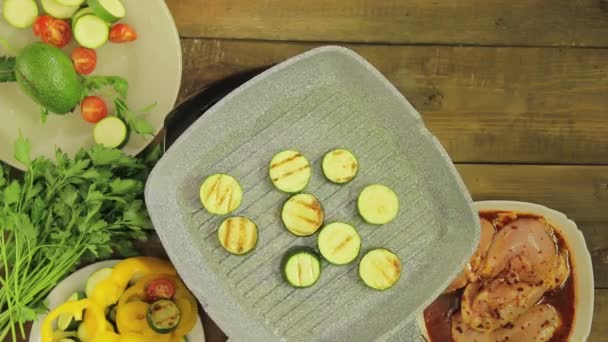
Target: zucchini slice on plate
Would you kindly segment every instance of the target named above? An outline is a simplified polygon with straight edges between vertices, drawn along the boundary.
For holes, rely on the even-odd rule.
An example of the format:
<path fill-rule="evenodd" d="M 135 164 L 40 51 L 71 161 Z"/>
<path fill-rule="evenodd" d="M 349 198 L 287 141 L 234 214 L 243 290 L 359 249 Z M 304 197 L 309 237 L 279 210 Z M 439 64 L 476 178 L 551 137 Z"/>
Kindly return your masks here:
<path fill-rule="evenodd" d="M 356 229 L 351 225 L 341 222 L 334 222 L 325 226 L 319 233 L 317 242 L 320 253 L 328 262 L 337 265 L 344 265 L 349 263 L 356 259 L 359 254 L 361 246 L 361 238 Z"/>
<path fill-rule="evenodd" d="M 320 258 L 314 250 L 308 247 L 294 247 L 287 252 L 283 258 L 281 269 L 284 280 L 293 287 L 298 288 L 305 288 L 314 285 L 320 277 L 321 271 L 321 267 Z"/>
<path fill-rule="evenodd" d="M 112 275 L 113 269 L 111 268 L 102 268 L 92 273 L 87 280 L 85 290 L 86 297 L 90 297 L 95 287 L 102 281 L 106 279 Z"/>
<path fill-rule="evenodd" d="M 358 171 L 358 162 L 353 153 L 345 149 L 336 149 L 327 153 L 324 157 L 322 163 L 322 169 L 326 178 L 333 183 L 342 184 L 346 183 L 354 179 Z"/>
<path fill-rule="evenodd" d="M 126 12 L 125 8 L 123 4 L 120 0 L 88 0 L 87 3 L 92 11 L 96 15 L 108 23 L 112 23 L 117 21 L 121 19 L 125 16 Z"/>
<path fill-rule="evenodd" d="M 257 225 L 249 219 L 245 217 L 231 217 L 224 220 L 221 224 L 218 230 L 218 239 L 223 248 L 230 253 L 238 255 L 245 254 L 254 249 L 257 243 L 258 234 Z"/>
<path fill-rule="evenodd" d="M 67 313 L 60 315 L 57 319 L 57 328 L 62 331 L 75 331 L 78 327 L 80 321 L 82 321 L 82 311 L 78 314 Z M 72 301 L 76 301 L 84 298 L 84 294 L 80 292 L 75 292 L 67 298 L 67 302 Z"/>
<path fill-rule="evenodd" d="M 389 188 L 383 185 L 375 184 L 366 187 L 359 195 L 357 203 L 358 210 L 363 219 L 370 224 L 385 224 L 393 220 L 397 215 L 399 208 L 399 200 L 396 194 Z"/>
<path fill-rule="evenodd" d="M 314 196 L 310 194 L 299 194 L 293 196 L 287 200 L 283 206 L 281 216 L 282 221 L 287 230 L 297 236 L 308 236 L 312 235 L 320 228 L 323 223 L 324 217 L 324 211 L 318 199 Z"/>
<path fill-rule="evenodd" d="M 401 261 L 395 254 L 387 249 L 381 248 L 377 248 L 369 251 L 364 255 L 359 264 L 359 275 L 363 282 L 369 287 L 373 289 L 382 291 L 390 288 L 396 284 L 400 277 L 401 273 Z"/>
<path fill-rule="evenodd" d="M 97 49 L 107 42 L 109 35 L 109 28 L 107 23 L 96 15 L 90 14 L 86 14 L 79 17 L 73 24 L 73 34 L 75 39 L 81 46 L 92 49 Z"/>
<path fill-rule="evenodd" d="M 269 168 L 269 175 L 272 182 L 278 190 L 288 193 L 296 193 L 305 189 L 311 177 L 311 170 L 309 162 L 300 152 L 292 150 L 285 150 L 275 155 L 271 161 Z"/>
<path fill-rule="evenodd" d="M 41 5 L 45 12 L 56 18 L 61 19 L 67 19 L 71 17 L 79 8 L 79 6 L 67 6 L 59 4 L 56 0 L 41 0 Z"/>
<path fill-rule="evenodd" d="M 115 116 L 107 116 L 95 124 L 93 135 L 96 143 L 109 148 L 120 148 L 128 141 L 129 131 L 127 126 L 123 120 Z"/>
<path fill-rule="evenodd" d="M 154 331 L 160 334 L 167 334 L 176 329 L 180 322 L 181 318 L 181 313 L 177 305 L 173 301 L 165 299 L 161 299 L 150 304 L 147 314 L 148 323 Z"/>
<path fill-rule="evenodd" d="M 235 178 L 226 174 L 215 174 L 205 179 L 200 188 L 200 197 L 202 204 L 209 213 L 219 215 L 225 215 L 231 213 L 239 207 L 243 196 L 243 192 L 241 186 Z"/>

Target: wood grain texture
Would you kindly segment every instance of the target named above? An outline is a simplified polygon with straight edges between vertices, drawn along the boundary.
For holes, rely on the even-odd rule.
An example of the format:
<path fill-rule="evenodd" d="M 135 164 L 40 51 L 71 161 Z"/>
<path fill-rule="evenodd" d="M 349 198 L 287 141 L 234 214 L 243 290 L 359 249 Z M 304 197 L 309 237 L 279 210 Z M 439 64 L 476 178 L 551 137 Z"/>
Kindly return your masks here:
<path fill-rule="evenodd" d="M 592 331 L 588 342 L 608 342 L 608 325 L 606 321 L 608 317 L 608 290 L 596 290 L 595 293 L 594 314 L 592 326 Z"/>
<path fill-rule="evenodd" d="M 413 104 L 422 114 L 427 126 L 439 138 L 455 162 L 497 163 L 608 164 L 608 50 L 598 49 L 516 48 L 417 46 L 385 46 L 349 45 L 377 67 Z M 184 65 L 181 98 L 214 81 L 238 72 L 279 62 L 317 46 L 313 44 L 190 39 L 182 39 Z"/>
<path fill-rule="evenodd" d="M 369 42 L 435 44 L 556 46 L 608 46 L 608 11 L 602 9 L 601 0 L 516 0 L 512 1 L 486 0 L 433 1 L 429 0 L 364 0 L 342 1 L 312 0 L 263 0 L 259 1 L 243 0 L 166 0 L 175 18 L 180 34 L 187 37 L 227 38 L 294 41 Z"/>

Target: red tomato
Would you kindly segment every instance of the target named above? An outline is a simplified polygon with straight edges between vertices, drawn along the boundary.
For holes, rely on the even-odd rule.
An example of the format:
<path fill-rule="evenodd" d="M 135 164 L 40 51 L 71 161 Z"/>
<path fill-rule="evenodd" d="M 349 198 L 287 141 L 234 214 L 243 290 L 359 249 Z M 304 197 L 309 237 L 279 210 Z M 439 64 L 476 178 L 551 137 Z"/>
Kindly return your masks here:
<path fill-rule="evenodd" d="M 54 18 L 48 15 L 40 15 L 42 16 L 38 16 L 33 26 L 33 30 L 35 35 L 37 36 L 41 36 L 48 28 L 50 21 L 54 19 Z"/>
<path fill-rule="evenodd" d="M 130 26 L 126 24 L 115 24 L 111 29 L 109 35 L 109 41 L 114 43 L 118 43 L 131 42 L 137 40 L 137 34 L 135 30 Z"/>
<path fill-rule="evenodd" d="M 100 97 L 96 96 L 86 96 L 81 103 L 81 114 L 84 120 L 90 123 L 96 123 L 107 116 L 108 112 L 107 107 L 104 101 Z"/>
<path fill-rule="evenodd" d="M 159 278 L 154 280 L 149 283 L 146 289 L 146 293 L 148 301 L 154 301 L 158 299 L 171 299 L 175 294 L 175 287 L 174 283 L 170 280 L 166 278 Z"/>
<path fill-rule="evenodd" d="M 95 50 L 90 49 L 82 47 L 78 47 L 74 49 L 71 55 L 75 70 L 80 74 L 87 75 L 94 71 L 96 65 L 97 59 Z"/>
<path fill-rule="evenodd" d="M 67 21 L 52 18 L 49 22 L 46 30 L 42 31 L 41 38 L 43 42 L 52 45 L 56 47 L 61 48 L 68 44 L 70 42 L 72 34 L 70 26 Z"/>

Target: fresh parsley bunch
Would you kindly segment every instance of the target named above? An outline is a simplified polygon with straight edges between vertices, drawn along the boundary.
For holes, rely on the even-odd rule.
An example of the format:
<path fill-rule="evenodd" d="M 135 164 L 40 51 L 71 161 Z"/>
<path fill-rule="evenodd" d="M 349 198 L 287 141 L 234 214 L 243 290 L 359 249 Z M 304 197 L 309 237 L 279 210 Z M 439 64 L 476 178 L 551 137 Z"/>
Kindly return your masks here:
<path fill-rule="evenodd" d="M 130 157 L 118 150 L 105 148 L 98 145 L 86 150 L 80 150 L 73 159 L 60 150 L 56 151 L 54 162 L 46 158 L 30 159 L 30 141 L 20 137 L 15 144 L 15 158 L 28 168 L 22 178 L 11 180 L 0 164 L 0 341 L 9 334 L 16 342 L 18 333 L 25 337 L 24 323 L 35 320 L 39 313 L 44 312 L 44 299 L 57 283 L 74 270 L 80 262 L 108 258 L 115 251 L 125 256 L 134 255 L 133 240 L 145 239 L 152 226 L 143 200 L 143 189 L 149 171 L 160 155 L 160 150 L 156 149 L 141 158 Z"/>

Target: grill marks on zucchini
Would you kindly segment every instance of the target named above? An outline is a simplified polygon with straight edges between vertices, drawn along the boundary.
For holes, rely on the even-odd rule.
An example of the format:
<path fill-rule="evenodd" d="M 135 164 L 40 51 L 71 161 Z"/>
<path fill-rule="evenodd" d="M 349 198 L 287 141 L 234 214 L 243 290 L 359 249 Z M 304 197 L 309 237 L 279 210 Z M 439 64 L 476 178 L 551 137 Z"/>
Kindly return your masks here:
<path fill-rule="evenodd" d="M 324 211 L 318 199 L 310 194 L 299 194 L 293 196 L 287 200 L 283 206 L 281 217 L 286 229 L 296 236 L 308 236 L 312 235 L 320 228 L 323 223 L 324 217 Z"/>
<path fill-rule="evenodd" d="M 344 265 L 349 263 L 356 259 L 359 254 L 361 243 L 361 237 L 353 226 L 340 222 L 335 222 L 325 226 L 321 231 L 318 237 L 317 242 L 320 253 L 330 263 L 338 265 Z"/>
<path fill-rule="evenodd" d="M 242 189 L 236 179 L 229 175 L 225 174 L 216 174 L 205 179 L 200 189 L 200 197 L 202 204 L 211 214 L 222 215 L 228 214 L 237 209 L 241 202 L 243 194 Z"/>
<path fill-rule="evenodd" d="M 354 179 L 358 171 L 358 162 L 353 153 L 345 149 L 336 149 L 327 153 L 323 158 L 322 165 L 323 172 L 326 178 L 333 183 L 342 184 L 346 183 Z"/>
<path fill-rule="evenodd" d="M 379 248 L 368 251 L 361 260 L 359 266 L 359 275 L 360 277 L 366 285 L 373 289 L 381 291 L 390 288 L 396 284 L 401 275 L 402 268 L 400 259 L 392 252 L 383 248 Z"/>
<path fill-rule="evenodd" d="M 223 221 L 218 230 L 218 239 L 223 248 L 227 251 L 233 254 L 240 255 L 245 254 L 254 249 L 257 243 L 258 235 L 257 225 L 252 221 L 245 217 L 230 217 Z"/>
<path fill-rule="evenodd" d="M 271 161 L 269 168 L 269 175 L 271 180 L 275 187 L 281 191 L 288 193 L 296 193 L 305 189 L 310 179 L 311 173 L 309 161 L 298 151 L 286 150 L 275 155 Z"/>
<path fill-rule="evenodd" d="M 286 253 L 282 261 L 282 265 L 281 270 L 283 277 L 287 283 L 296 288 L 305 288 L 314 285 L 320 277 L 321 271 L 320 257 L 309 247 L 294 247 Z"/>
<path fill-rule="evenodd" d="M 165 299 L 161 299 L 150 304 L 147 314 L 147 319 L 150 326 L 154 331 L 160 334 L 168 334 L 177 328 L 181 319 L 181 313 L 177 305 L 173 301 Z"/>

